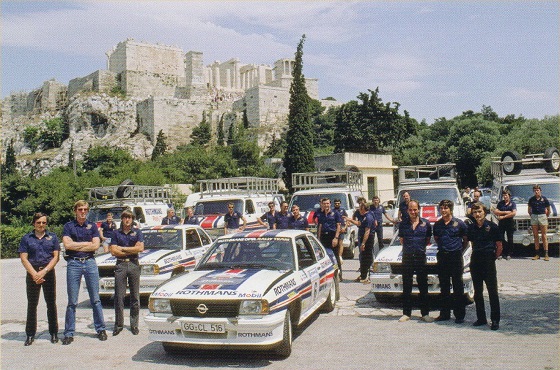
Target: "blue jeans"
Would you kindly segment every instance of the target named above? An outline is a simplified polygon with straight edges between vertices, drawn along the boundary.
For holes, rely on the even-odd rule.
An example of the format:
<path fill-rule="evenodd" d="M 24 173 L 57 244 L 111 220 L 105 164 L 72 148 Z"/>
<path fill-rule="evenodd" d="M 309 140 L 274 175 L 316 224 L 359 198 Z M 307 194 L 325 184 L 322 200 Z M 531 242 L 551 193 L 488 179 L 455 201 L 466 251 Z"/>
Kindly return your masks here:
<path fill-rule="evenodd" d="M 106 330 L 104 320 L 101 301 L 99 295 L 99 272 L 94 258 L 90 258 L 82 262 L 69 258 L 67 265 L 67 283 L 68 305 L 66 311 L 64 337 L 73 337 L 75 330 L 76 308 L 78 301 L 80 287 L 81 281 L 81 277 L 84 276 L 93 312 L 94 325 L 96 332 Z"/>

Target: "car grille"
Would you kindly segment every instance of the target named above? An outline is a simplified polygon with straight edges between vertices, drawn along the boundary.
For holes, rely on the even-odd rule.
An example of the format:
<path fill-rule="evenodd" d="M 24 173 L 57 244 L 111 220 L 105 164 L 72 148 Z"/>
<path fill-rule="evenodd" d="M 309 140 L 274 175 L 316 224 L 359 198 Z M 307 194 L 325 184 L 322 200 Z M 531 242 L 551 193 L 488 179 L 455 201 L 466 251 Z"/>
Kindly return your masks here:
<path fill-rule="evenodd" d="M 530 219 L 517 219 L 516 222 L 516 229 L 519 230 L 531 230 L 531 228 Z M 548 230 L 550 231 L 554 231 L 559 229 L 560 225 L 560 218 L 549 218 L 548 221 Z"/>
<path fill-rule="evenodd" d="M 99 273 L 99 277 L 101 278 L 110 277 L 114 277 L 114 273 L 115 267 L 113 266 L 110 266 L 106 267 L 98 267 Z"/>
<path fill-rule="evenodd" d="M 403 269 L 402 264 L 398 263 L 400 264 L 391 264 L 391 272 L 394 274 L 402 275 Z M 435 264 L 427 264 L 426 269 L 428 274 L 438 274 L 437 265 Z"/>
<path fill-rule="evenodd" d="M 196 317 L 213 318 L 219 318 L 236 317 L 239 313 L 239 301 L 215 301 L 172 299 L 171 304 L 172 312 L 174 316 Z M 202 303 L 206 306 L 207 310 L 203 315 L 197 309 Z"/>

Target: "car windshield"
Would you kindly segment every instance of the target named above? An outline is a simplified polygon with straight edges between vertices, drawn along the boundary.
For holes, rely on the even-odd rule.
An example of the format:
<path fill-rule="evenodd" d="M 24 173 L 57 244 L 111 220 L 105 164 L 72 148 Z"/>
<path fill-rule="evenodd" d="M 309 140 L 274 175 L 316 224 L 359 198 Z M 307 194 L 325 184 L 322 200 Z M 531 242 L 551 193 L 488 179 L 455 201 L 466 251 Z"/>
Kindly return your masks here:
<path fill-rule="evenodd" d="M 506 187 L 511 193 L 511 197 L 512 201 L 518 204 L 527 204 L 529 199 L 534 195 L 533 188 L 533 184 L 525 184 L 521 185 L 510 185 Z M 558 183 L 550 183 L 548 184 L 539 184 L 541 188 L 541 194 L 549 200 L 549 202 L 560 202 L 560 187 Z"/>
<path fill-rule="evenodd" d="M 237 238 L 231 239 L 219 240 L 213 244 L 211 248 L 205 255 L 198 266 L 196 270 L 203 270 L 223 268 L 252 268 L 282 270 L 295 270 L 295 263 L 292 242 L 290 238 L 259 239 Z"/>
<path fill-rule="evenodd" d="M 293 205 L 295 204 L 299 206 L 301 212 L 303 212 L 316 210 L 320 205 L 320 200 L 323 198 L 329 198 L 331 202 L 331 208 L 334 204 L 334 200 L 338 198 L 341 202 L 341 208 L 348 210 L 348 200 L 347 196 L 343 193 L 328 193 L 326 194 L 297 194 L 292 197 L 291 204 Z"/>
<path fill-rule="evenodd" d="M 421 206 L 426 205 L 437 205 L 442 200 L 446 199 L 451 200 L 456 204 L 460 204 L 460 196 L 457 188 L 453 187 L 444 188 L 440 187 L 439 188 L 423 189 L 416 189 L 404 190 L 399 193 L 399 197 L 398 202 L 402 202 L 402 195 L 406 190 L 410 195 L 410 199 L 417 200 Z"/>
<path fill-rule="evenodd" d="M 153 230 L 151 229 L 143 229 L 142 231 L 144 238 L 144 245 L 145 249 L 160 249 L 179 250 L 183 249 L 182 230 L 174 229 Z"/>
<path fill-rule="evenodd" d="M 126 206 L 114 206 L 116 207 L 98 208 L 91 208 L 88 213 L 87 220 L 90 222 L 94 222 L 105 221 L 107 218 L 107 213 L 113 213 L 113 220 L 120 220 L 120 216 L 123 211 L 130 208 Z"/>
<path fill-rule="evenodd" d="M 234 206 L 234 210 L 241 213 L 243 212 L 243 200 L 236 200 L 224 199 L 222 200 L 200 200 L 196 203 L 194 211 L 194 215 L 203 215 L 220 214 L 224 214 L 228 212 L 228 204 L 233 202 Z"/>

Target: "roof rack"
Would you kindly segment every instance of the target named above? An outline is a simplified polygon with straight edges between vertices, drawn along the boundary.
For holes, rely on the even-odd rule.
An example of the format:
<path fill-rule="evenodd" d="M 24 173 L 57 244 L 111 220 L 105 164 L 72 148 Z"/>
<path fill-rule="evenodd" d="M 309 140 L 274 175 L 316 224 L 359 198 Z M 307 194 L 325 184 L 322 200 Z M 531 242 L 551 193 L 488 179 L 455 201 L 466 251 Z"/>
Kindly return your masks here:
<path fill-rule="evenodd" d="M 558 170 L 558 157 L 551 157 L 549 151 L 556 148 L 550 148 L 544 153 L 527 154 L 522 156 L 517 153 L 512 151 L 504 153 L 501 157 L 492 157 L 491 168 L 491 173 L 493 178 L 501 181 L 508 176 L 513 176 L 532 177 L 545 174 L 547 175 L 560 176 L 560 172 Z"/>
<path fill-rule="evenodd" d="M 295 173 L 292 174 L 292 187 L 296 190 L 302 190 L 322 188 L 343 187 L 352 190 L 361 190 L 363 181 L 363 177 L 361 172 L 349 171 L 316 171 L 318 172 Z"/>
<path fill-rule="evenodd" d="M 203 180 L 198 180 L 200 187 L 201 199 L 205 196 L 227 195 L 238 194 L 244 194 L 248 195 L 253 194 L 263 194 L 267 195 L 272 194 L 277 194 L 279 191 L 278 180 L 270 178 L 248 177 L 234 177 L 230 178 L 211 179 Z"/>
<path fill-rule="evenodd" d="M 164 203 L 171 204 L 172 190 L 170 186 L 153 186 L 131 185 L 118 185 L 116 186 L 109 186 L 88 188 L 88 199 L 93 205 L 97 204 L 115 202 L 145 202 Z"/>
<path fill-rule="evenodd" d="M 446 163 L 442 164 L 406 166 L 399 167 L 399 183 L 401 184 L 425 182 L 456 182 L 456 167 L 455 163 Z"/>

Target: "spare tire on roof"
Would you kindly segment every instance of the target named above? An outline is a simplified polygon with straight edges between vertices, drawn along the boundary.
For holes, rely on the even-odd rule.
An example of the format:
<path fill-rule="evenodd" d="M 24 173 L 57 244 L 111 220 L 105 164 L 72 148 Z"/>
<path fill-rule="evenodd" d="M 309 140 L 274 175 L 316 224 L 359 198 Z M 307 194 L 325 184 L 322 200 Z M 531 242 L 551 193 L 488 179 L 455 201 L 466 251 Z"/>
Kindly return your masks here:
<path fill-rule="evenodd" d="M 126 179 L 121 183 L 117 189 L 116 194 L 117 198 L 127 198 L 131 197 L 132 191 L 132 189 L 131 185 L 134 185 L 133 181 L 129 179 Z"/>
<path fill-rule="evenodd" d="M 443 177 L 453 177 L 455 176 L 454 171 L 454 166 L 452 165 L 442 165 L 444 166 L 439 166 L 438 170 L 432 171 L 429 175 L 429 179 L 432 180 L 436 180 Z"/>
<path fill-rule="evenodd" d="M 521 172 L 523 166 L 521 162 L 520 162 L 522 158 L 518 152 L 511 150 L 513 151 L 507 151 L 503 153 L 501 157 L 502 167 L 504 174 L 509 175 L 515 175 Z"/>
<path fill-rule="evenodd" d="M 90 196 L 93 198 L 101 200 L 110 199 L 112 198 L 112 193 L 110 190 L 106 190 L 102 188 L 96 188 L 91 190 L 90 191 Z"/>
<path fill-rule="evenodd" d="M 544 154 L 544 159 L 546 160 L 544 163 L 544 167 L 547 173 L 548 172 L 559 172 L 560 170 L 560 156 L 559 151 L 558 149 L 554 147 L 549 147 L 551 148 L 547 148 Z"/>

